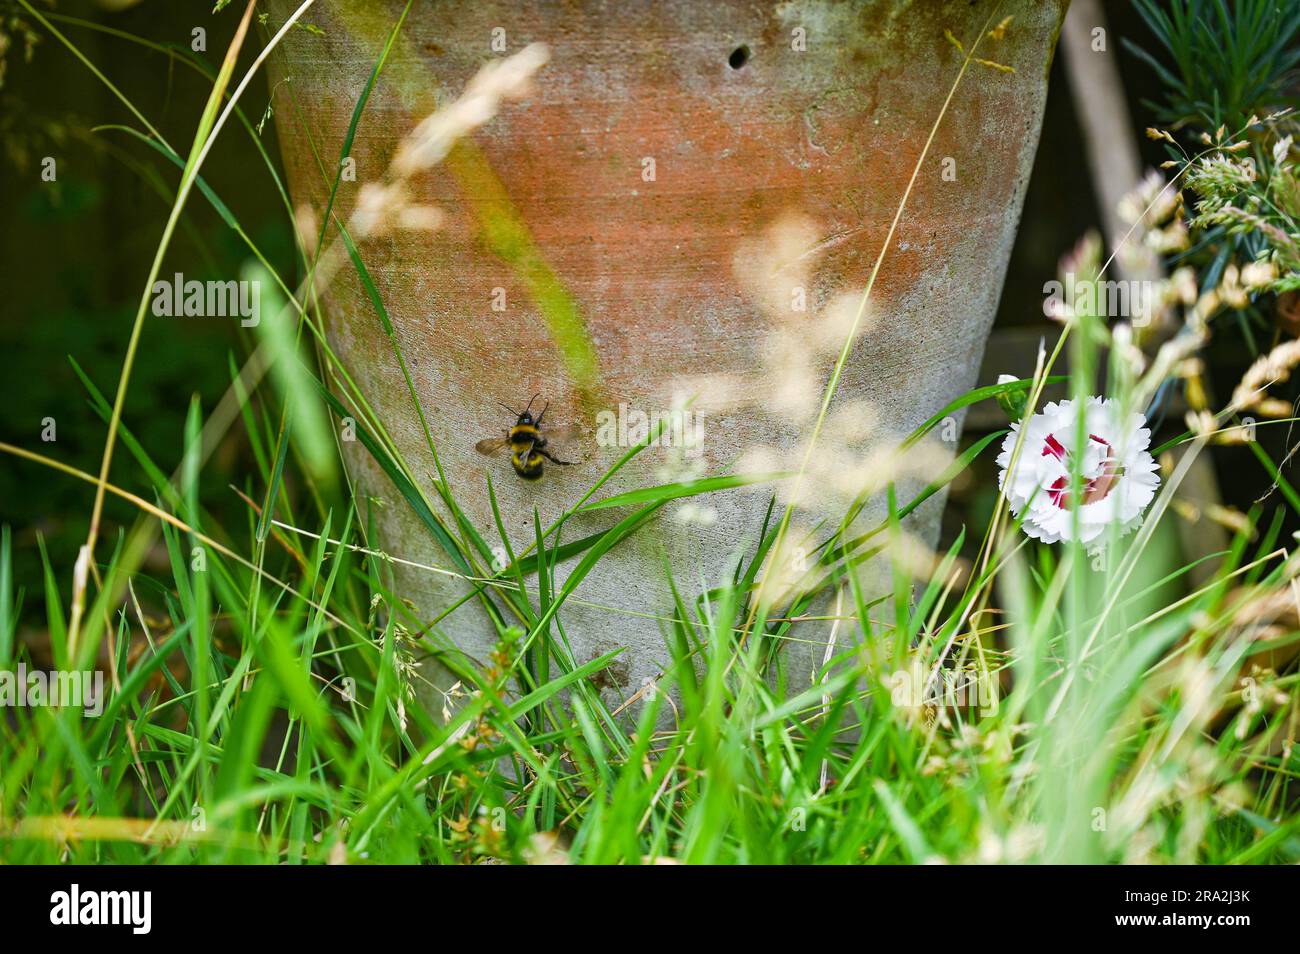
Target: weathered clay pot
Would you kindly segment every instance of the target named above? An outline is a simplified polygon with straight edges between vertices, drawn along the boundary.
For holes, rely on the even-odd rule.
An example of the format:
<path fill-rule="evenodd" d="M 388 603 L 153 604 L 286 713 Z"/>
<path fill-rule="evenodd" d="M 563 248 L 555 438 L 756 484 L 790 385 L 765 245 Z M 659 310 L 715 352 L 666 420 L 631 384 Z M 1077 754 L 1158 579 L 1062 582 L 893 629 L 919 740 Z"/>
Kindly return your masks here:
<path fill-rule="evenodd" d="M 595 350 L 599 372 L 591 388 L 579 387 L 540 318 L 536 261 L 482 227 L 488 181 L 470 164 L 444 164 L 416 181 L 417 196 L 448 214 L 441 231 L 395 233 L 361 248 L 411 366 L 452 491 L 486 538 L 496 539 L 484 478 L 490 473 L 515 547 L 532 542 L 534 507 L 546 526 L 625 450 L 596 443 L 596 415 L 625 404 L 654 413 L 703 376 L 725 376 L 729 386 L 697 388 L 708 473 L 726 473 L 751 443 L 770 444 L 778 458 L 809 433 L 807 412 L 782 414 L 784 361 L 815 369 L 816 400 L 838 343 L 804 361 L 799 345 L 844 333 L 830 318 L 841 295 L 861 295 L 934 124 L 942 116 L 872 291 L 870 307 L 832 406 L 866 407 L 858 437 L 887 444 L 972 386 L 996 306 L 1039 133 L 1049 66 L 1065 0 L 824 2 L 538 0 L 531 2 L 416 2 L 362 121 L 352 150 L 358 182 L 343 182 L 337 206 L 346 215 L 361 183 L 381 177 L 399 141 L 434 105 L 457 96 L 503 36 L 510 52 L 540 40 L 552 51 L 530 99 L 509 105 L 472 139 L 516 209 L 542 259 L 576 303 Z M 615 702 L 658 673 L 667 655 L 657 618 L 673 615 L 662 566 L 666 554 L 687 593 L 716 584 L 757 536 L 769 496 L 739 489 L 708 498 L 717 522 L 707 526 L 675 519 L 671 509 L 604 558 L 559 617 L 580 663 L 615 646 L 629 647 L 607 688 Z M 325 35 L 295 29 L 279 55 L 275 114 L 293 199 L 322 211 L 329 187 L 308 136 L 331 166 L 385 35 L 403 6 L 399 0 L 322 0 L 311 16 Z M 420 477 L 435 471 L 391 348 L 354 273 L 338 277 L 328 297 L 332 340 Z M 475 443 L 512 423 L 500 404 L 521 408 L 537 392 L 549 403 L 548 420 L 585 423 L 585 460 L 526 484 L 501 460 L 476 454 Z M 376 518 L 382 547 L 410 561 L 451 565 L 358 444 L 350 444 L 348 466 L 360 490 L 385 501 Z M 464 592 L 454 579 L 398 565 L 397 589 L 431 619 Z M 468 602 L 439 626 L 469 656 L 483 660 L 494 637 L 481 608 Z M 668 451 L 657 447 L 642 455 L 600 495 L 661 482 Z M 972 63 L 951 95 L 964 58 L 945 34 L 1015 72 Z M 621 513 L 601 512 L 567 526 L 566 540 L 611 524 Z M 912 518 L 915 534 L 934 542 L 938 501 Z M 791 648 L 791 663 L 805 672 L 822 654 L 811 640 Z M 802 522 L 844 511 L 829 493 L 813 500 Z M 912 474 L 899 483 L 903 501 L 932 474 Z M 1006 15 L 1015 15 L 999 39 L 985 34 Z M 273 26 L 292 6 L 275 0 Z"/>

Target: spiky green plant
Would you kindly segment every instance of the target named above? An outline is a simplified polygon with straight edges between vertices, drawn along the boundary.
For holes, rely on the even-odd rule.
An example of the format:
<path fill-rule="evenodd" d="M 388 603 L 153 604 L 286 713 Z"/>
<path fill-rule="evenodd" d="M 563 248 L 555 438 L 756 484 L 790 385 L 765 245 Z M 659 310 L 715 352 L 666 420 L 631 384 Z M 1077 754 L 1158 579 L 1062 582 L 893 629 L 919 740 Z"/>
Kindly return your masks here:
<path fill-rule="evenodd" d="M 1252 115 L 1263 115 L 1294 104 L 1294 96 L 1286 91 L 1300 60 L 1300 2 L 1288 0 L 1132 0 L 1162 50 L 1155 54 L 1126 38 L 1125 46 L 1154 70 L 1165 88 L 1165 101 L 1151 104 L 1162 122 L 1211 131 L 1223 124 L 1237 129 Z"/>

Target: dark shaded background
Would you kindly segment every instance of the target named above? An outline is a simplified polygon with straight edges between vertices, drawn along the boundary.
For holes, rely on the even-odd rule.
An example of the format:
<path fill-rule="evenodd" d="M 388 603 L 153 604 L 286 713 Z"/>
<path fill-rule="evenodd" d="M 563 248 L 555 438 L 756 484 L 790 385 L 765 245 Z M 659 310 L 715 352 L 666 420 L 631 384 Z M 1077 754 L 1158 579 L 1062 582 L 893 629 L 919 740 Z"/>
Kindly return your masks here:
<path fill-rule="evenodd" d="M 141 126 L 125 107 L 62 43 L 38 27 L 40 38 L 30 63 L 25 63 L 18 38 L 8 54 L 5 86 L 0 92 L 0 242 L 9 293 L 0 317 L 0 353 L 7 356 L 0 438 L 97 474 L 107 429 L 68 360 L 71 354 L 111 402 L 116 388 L 133 319 L 181 172 L 147 145 L 120 131 L 93 132 L 93 127 L 114 124 Z M 229 356 L 249 353 L 237 340 L 239 323 L 218 319 L 174 321 L 147 318 L 123 419 L 158 463 L 169 471 L 180 462 L 185 415 L 194 394 L 208 412 L 230 383 Z M 0 520 L 13 528 L 17 582 L 26 585 L 29 611 L 40 602 L 38 536 L 43 537 L 62 584 L 85 536 L 94 487 L 4 455 L 0 462 Z M 51 17 L 53 24 L 140 109 L 181 155 L 187 152 L 211 85 L 207 78 L 167 54 Z M 286 209 L 244 130 L 231 120 L 204 164 L 203 176 L 236 214 L 248 233 L 284 276 L 297 275 Z M 205 62 L 217 70 L 243 8 L 211 16 L 212 0 L 148 0 L 123 13 L 108 13 L 86 0 L 60 0 L 52 10 L 38 3 L 41 12 L 81 18 L 188 53 L 194 26 L 207 28 Z M 187 278 L 228 280 L 251 254 L 196 190 L 190 198 L 159 277 L 182 271 Z M 234 514 L 235 499 L 225 485 L 240 484 L 250 462 L 236 430 L 203 473 L 208 506 Z M 105 512 L 105 552 L 136 512 L 109 496 Z M 148 481 L 119 443 L 111 478 L 137 491 Z M 240 100 L 252 124 L 260 120 L 269 98 L 265 81 L 258 79 Z M 57 157 L 57 182 L 41 182 L 41 158 Z M 266 151 L 279 163 L 273 122 L 265 123 Z M 42 443 L 42 418 L 56 419 L 57 441 Z M 260 42 L 246 42 L 237 76 L 251 64 Z M 0 1 L 5 20 L 15 4 Z"/>

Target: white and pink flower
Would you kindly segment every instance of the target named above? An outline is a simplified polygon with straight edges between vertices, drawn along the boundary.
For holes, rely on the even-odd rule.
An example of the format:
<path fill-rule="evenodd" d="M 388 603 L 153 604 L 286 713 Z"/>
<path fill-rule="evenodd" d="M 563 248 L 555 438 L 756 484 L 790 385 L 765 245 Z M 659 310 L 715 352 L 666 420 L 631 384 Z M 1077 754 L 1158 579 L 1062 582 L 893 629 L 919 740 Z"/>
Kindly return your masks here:
<path fill-rule="evenodd" d="M 1023 530 L 1031 537 L 1050 543 L 1073 539 L 1077 524 L 1079 542 L 1100 547 L 1105 530 L 1115 524 L 1122 536 L 1138 526 L 1159 485 L 1158 466 L 1148 450 L 1151 434 L 1143 414 L 1131 413 L 1124 421 L 1114 401 L 1091 397 L 1085 401 L 1082 434 L 1075 400 L 1050 403 L 1024 423 L 1024 437 L 1014 473 L 1007 475 L 1021 425 L 1013 423 L 996 461 L 1001 469 L 1000 482 L 1014 516 L 1023 517 Z M 1077 456 L 1081 485 L 1077 509 L 1071 493 L 1071 473 Z"/>

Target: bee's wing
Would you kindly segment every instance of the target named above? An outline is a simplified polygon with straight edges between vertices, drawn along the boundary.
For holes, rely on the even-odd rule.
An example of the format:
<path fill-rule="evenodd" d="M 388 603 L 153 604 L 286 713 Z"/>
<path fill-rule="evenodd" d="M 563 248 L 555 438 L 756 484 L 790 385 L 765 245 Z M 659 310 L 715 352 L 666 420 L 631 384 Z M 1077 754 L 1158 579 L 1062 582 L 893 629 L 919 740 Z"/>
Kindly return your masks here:
<path fill-rule="evenodd" d="M 585 429 L 577 423 L 561 423 L 553 427 L 549 426 L 544 426 L 541 431 L 547 442 L 547 449 L 558 456 L 563 457 L 567 455 L 577 458 L 585 459 L 589 456 L 586 448 Z"/>
<path fill-rule="evenodd" d="M 478 442 L 475 447 L 478 452 L 487 456 L 494 456 L 509 445 L 508 437 L 498 437 L 496 438 L 488 438 Z"/>

